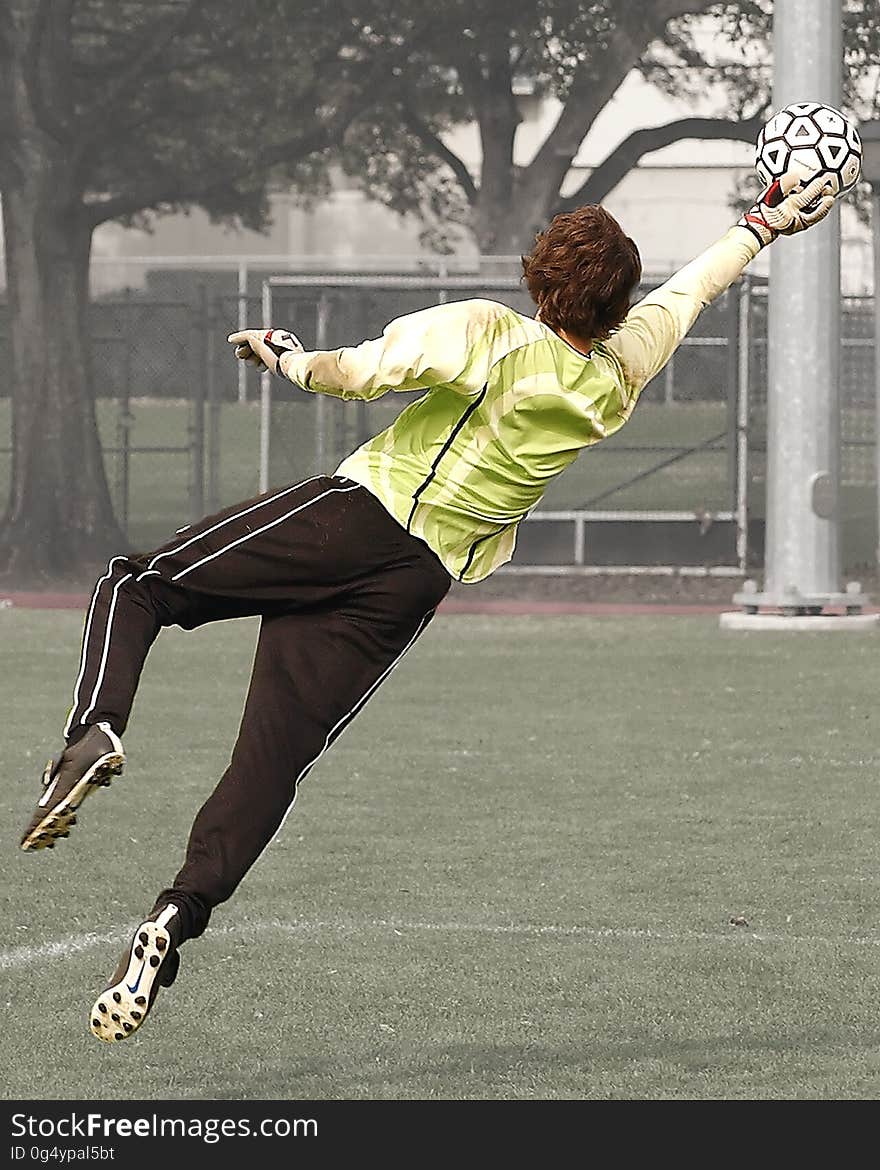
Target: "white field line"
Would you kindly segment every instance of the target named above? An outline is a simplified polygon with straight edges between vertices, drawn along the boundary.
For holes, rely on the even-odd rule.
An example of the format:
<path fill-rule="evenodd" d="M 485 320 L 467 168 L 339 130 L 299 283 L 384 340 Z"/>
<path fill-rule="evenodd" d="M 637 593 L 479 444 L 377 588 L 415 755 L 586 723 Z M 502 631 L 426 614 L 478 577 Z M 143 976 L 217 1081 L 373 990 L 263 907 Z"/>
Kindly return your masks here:
<path fill-rule="evenodd" d="M 103 935 L 90 933 L 70 936 L 42 944 L 30 946 L 21 946 L 0 951 L 0 970 L 8 970 L 22 967 L 45 960 L 63 958 L 73 953 L 86 952 L 102 946 L 125 941 L 129 935 L 117 930 Z"/>
<path fill-rule="evenodd" d="M 578 939 L 590 943 L 621 941 L 672 944 L 695 941 L 763 945 L 802 945 L 834 948 L 880 946 L 880 938 L 867 936 L 836 936 L 794 935 L 752 932 L 741 927 L 731 927 L 730 932 L 710 931 L 666 931 L 647 928 L 595 928 L 579 926 L 473 922 L 435 922 L 375 919 L 314 921 L 302 920 L 268 920 L 211 928 L 205 938 L 207 944 L 213 939 L 236 937 L 250 938 L 257 934 L 343 934 L 392 933 L 398 936 L 419 933 L 477 935 L 519 938 L 545 938 Z M 21 946 L 0 951 L 0 971 L 16 969 L 46 960 L 56 959 L 114 944 L 120 945 L 128 940 L 134 926 L 101 934 L 89 933 L 69 936 L 41 944 Z"/>

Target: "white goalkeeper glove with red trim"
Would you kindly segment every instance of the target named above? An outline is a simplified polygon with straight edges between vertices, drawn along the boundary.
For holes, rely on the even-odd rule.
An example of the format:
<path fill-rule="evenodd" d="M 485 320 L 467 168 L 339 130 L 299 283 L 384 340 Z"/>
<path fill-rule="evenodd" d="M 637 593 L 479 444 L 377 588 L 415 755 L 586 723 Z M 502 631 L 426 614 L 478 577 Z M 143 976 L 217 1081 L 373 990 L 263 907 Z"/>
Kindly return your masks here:
<path fill-rule="evenodd" d="M 788 171 L 768 186 L 737 223 L 753 233 L 763 248 L 779 235 L 793 235 L 818 223 L 829 213 L 834 203 L 829 176 L 819 173 L 812 177 L 793 171 Z"/>
<path fill-rule="evenodd" d="M 228 342 L 235 345 L 235 357 L 252 365 L 260 372 L 268 371 L 279 376 L 285 376 L 279 364 L 284 354 L 304 352 L 304 348 L 299 339 L 291 331 L 276 329 L 248 329 L 228 335 Z"/>

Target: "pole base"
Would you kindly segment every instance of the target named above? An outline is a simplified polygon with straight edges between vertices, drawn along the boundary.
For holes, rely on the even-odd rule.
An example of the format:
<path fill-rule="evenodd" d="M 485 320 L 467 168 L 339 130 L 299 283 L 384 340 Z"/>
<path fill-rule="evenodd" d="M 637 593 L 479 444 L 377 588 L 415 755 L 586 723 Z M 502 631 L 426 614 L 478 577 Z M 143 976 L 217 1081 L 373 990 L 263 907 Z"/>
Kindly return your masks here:
<path fill-rule="evenodd" d="M 872 632 L 880 629 L 880 613 L 844 615 L 787 616 L 781 613 L 762 613 L 727 612 L 720 614 L 720 629 L 730 630 L 774 632 L 782 631 L 797 632 L 843 632 Z"/>
<path fill-rule="evenodd" d="M 844 592 L 804 593 L 792 588 L 781 591 L 759 591 L 754 581 L 748 580 L 743 583 L 743 589 L 733 596 L 733 603 L 741 608 L 745 615 L 755 616 L 767 611 L 790 619 L 799 617 L 814 618 L 821 616 L 840 616 L 840 611 L 848 617 L 860 615 L 869 603 L 869 597 L 861 592 L 861 585 L 857 582 L 849 582 Z M 827 614 L 827 610 L 838 611 L 836 615 Z"/>

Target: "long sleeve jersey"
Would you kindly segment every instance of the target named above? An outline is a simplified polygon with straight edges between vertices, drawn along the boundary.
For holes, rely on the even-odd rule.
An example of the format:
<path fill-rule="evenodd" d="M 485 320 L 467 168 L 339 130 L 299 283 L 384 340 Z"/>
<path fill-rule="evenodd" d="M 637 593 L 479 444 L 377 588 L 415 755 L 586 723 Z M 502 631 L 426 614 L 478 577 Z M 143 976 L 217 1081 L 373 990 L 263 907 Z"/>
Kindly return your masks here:
<path fill-rule="evenodd" d="M 584 449 L 615 433 L 629 418 L 645 385 L 663 368 L 702 310 L 737 278 L 760 248 L 750 231 L 736 227 L 631 309 L 618 330 L 583 355 L 549 327 L 502 304 L 482 298 L 442 304 L 392 320 L 381 336 L 353 347 L 283 355 L 281 373 L 306 390 L 348 399 L 374 399 L 390 391 L 427 391 L 401 412 L 389 427 L 349 455 L 337 470 L 373 493 L 405 529 L 428 544 L 456 581 L 477 582 L 513 557 L 518 523 L 538 504 L 547 487 Z"/>

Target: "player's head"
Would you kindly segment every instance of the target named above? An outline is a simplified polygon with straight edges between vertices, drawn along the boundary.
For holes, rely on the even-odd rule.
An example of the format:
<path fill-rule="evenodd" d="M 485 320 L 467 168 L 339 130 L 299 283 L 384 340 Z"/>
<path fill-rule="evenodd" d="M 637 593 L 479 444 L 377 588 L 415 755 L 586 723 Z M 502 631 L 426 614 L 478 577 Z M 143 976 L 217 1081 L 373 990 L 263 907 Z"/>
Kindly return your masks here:
<path fill-rule="evenodd" d="M 538 234 L 532 253 L 522 258 L 524 275 L 529 291 L 537 306 L 540 320 L 554 330 L 561 330 L 587 340 L 601 340 L 619 326 L 630 306 L 631 296 L 641 276 L 641 262 L 637 246 L 623 231 L 615 219 L 602 206 L 586 205 L 573 211 L 556 215 L 547 228 Z"/>

